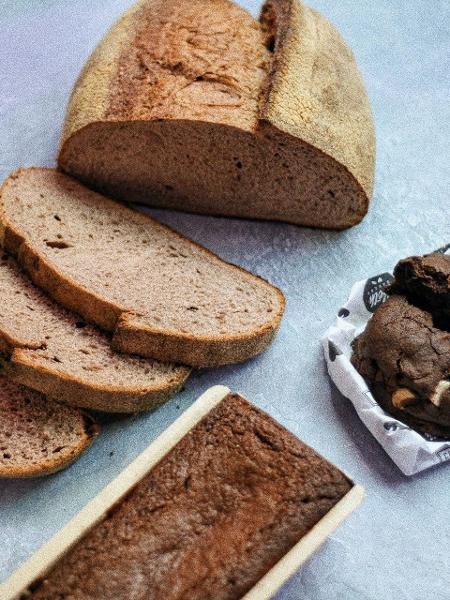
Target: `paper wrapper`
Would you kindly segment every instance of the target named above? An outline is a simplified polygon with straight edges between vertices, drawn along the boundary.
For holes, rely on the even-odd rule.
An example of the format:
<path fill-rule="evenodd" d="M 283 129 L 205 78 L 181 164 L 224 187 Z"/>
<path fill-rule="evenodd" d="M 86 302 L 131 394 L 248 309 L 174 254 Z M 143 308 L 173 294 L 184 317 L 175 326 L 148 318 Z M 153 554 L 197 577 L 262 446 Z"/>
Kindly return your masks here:
<path fill-rule="evenodd" d="M 354 284 L 347 302 L 339 311 L 335 324 L 327 330 L 322 340 L 327 367 L 331 378 L 341 393 L 352 402 L 361 420 L 404 474 L 410 476 L 435 465 L 450 461 L 450 438 L 437 437 L 412 430 L 409 426 L 386 413 L 376 401 L 362 376 L 356 370 L 350 362 L 352 352 L 351 343 L 362 332 L 375 309 L 387 299 L 385 288 L 393 279 L 392 273 L 383 273 Z M 450 254 L 450 244 L 436 251 Z"/>

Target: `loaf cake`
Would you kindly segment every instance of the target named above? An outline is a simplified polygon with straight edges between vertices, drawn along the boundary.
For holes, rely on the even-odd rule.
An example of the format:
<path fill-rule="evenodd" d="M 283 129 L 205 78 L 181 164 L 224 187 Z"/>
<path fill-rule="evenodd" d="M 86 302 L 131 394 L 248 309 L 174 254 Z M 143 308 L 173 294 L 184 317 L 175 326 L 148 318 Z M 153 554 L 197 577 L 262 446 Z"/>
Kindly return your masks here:
<path fill-rule="evenodd" d="M 364 331 L 354 342 L 353 364 L 365 378 L 379 403 L 390 413 L 420 431 L 434 435 L 450 436 L 450 256 L 438 253 L 420 257 L 411 257 L 399 262 L 394 271 L 395 280 L 389 292 L 391 296 L 375 312 Z"/>
<path fill-rule="evenodd" d="M 50 401 L 43 395 L 12 382 L 0 372 L 0 478 L 36 477 L 53 473 L 69 465 L 92 443 L 98 433 L 99 429 L 93 418 L 79 410 Z"/>
<path fill-rule="evenodd" d="M 211 366 L 243 361 L 264 350 L 272 340 L 279 326 L 284 310 L 284 296 L 279 290 L 262 279 L 228 263 L 148 216 L 91 191 L 72 178 L 51 169 L 20 169 L 6 180 L 0 193 L 0 217 L 3 247 L 15 257 L 37 285 L 61 304 L 83 316 L 87 320 L 113 333 L 113 347 L 121 352 L 198 367 Z M 177 384 L 186 372 L 167 367 Z"/>
<path fill-rule="evenodd" d="M 72 405 L 110 412 L 134 412 L 151 408 L 167 399 L 183 385 L 190 372 L 188 368 L 120 354 L 111 349 L 109 338 L 97 329 L 89 325 L 80 317 L 57 305 L 37 288 L 23 275 L 14 259 L 4 254 L 0 259 L 0 361 L 3 365 L 3 372 L 12 380 L 44 393 L 50 397 Z"/>
<path fill-rule="evenodd" d="M 93 53 L 77 81 L 68 107 L 59 156 L 59 167 L 95 189 L 119 199 L 199 213 L 280 220 L 302 225 L 341 229 L 357 224 L 367 212 L 373 185 L 375 138 L 370 106 L 352 53 L 334 27 L 323 17 L 297 0 L 269 0 L 264 4 L 259 22 L 230 0 L 141 0 L 114 25 Z"/>
<path fill-rule="evenodd" d="M 149 448 L 40 551 L 19 569 L 5 585 L 10 594 L 27 590 L 23 597 L 39 600 L 66 598 L 81 600 L 148 598 L 155 600 L 233 600 L 243 597 L 261 600 L 267 598 L 360 501 L 362 493 L 350 494 L 356 486 L 347 477 L 265 414 L 240 396 L 218 385 L 203 396 Z M 77 543 L 48 570 L 56 558 L 77 539 Z M 106 506 L 117 501 L 105 514 Z"/>

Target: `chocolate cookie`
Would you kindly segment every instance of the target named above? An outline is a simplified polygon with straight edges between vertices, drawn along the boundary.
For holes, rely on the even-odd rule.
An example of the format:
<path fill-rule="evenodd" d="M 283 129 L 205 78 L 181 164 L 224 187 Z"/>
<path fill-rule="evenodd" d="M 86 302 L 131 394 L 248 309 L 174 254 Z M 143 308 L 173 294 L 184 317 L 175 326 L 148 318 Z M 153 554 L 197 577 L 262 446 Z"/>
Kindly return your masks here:
<path fill-rule="evenodd" d="M 450 332 L 436 327 L 431 313 L 409 302 L 405 296 L 395 294 L 376 310 L 363 333 L 355 340 L 352 361 L 357 370 L 366 378 L 377 400 L 384 409 L 416 429 L 437 435 L 450 435 Z M 400 282 L 413 279 L 400 276 Z"/>
<path fill-rule="evenodd" d="M 410 257 L 400 261 L 396 266 L 394 272 L 395 282 L 392 287 L 392 292 L 405 295 L 411 303 L 432 313 L 436 326 L 450 330 L 450 256 L 439 253 L 434 253 L 422 257 L 418 256 Z"/>

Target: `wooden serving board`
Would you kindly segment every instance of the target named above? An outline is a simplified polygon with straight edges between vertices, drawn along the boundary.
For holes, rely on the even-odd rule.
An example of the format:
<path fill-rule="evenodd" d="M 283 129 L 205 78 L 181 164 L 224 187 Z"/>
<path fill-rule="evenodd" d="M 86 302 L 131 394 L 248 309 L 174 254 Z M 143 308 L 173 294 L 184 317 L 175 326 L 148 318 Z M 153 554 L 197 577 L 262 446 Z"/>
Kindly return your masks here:
<path fill-rule="evenodd" d="M 4 583 L 0 584 L 0 600 L 16 600 L 28 591 L 33 582 L 43 577 L 62 556 L 88 531 L 100 521 L 113 506 L 121 500 L 190 430 L 231 391 L 226 387 L 219 385 L 211 388 L 196 400 L 193 404 L 124 470 L 96 496 L 55 535 L 16 570 Z M 363 488 L 355 484 L 348 493 L 242 598 L 246 600 L 268 600 L 295 572 L 338 526 L 360 503 L 364 494 Z"/>

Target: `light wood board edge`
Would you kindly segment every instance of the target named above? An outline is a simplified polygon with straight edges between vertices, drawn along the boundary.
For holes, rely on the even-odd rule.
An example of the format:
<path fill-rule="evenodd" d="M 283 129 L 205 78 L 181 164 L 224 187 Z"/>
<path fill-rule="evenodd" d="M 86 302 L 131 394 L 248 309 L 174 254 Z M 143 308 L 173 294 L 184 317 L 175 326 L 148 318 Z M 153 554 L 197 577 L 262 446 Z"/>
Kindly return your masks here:
<path fill-rule="evenodd" d="M 348 493 L 279 561 L 271 570 L 267 572 L 249 592 L 241 600 L 269 600 L 288 580 L 326 539 L 361 502 L 364 496 L 364 489 L 358 485 L 354 485 Z"/>
<path fill-rule="evenodd" d="M 78 513 L 56 534 L 16 570 L 4 583 L 0 584 L 0 600 L 17 600 L 33 582 L 45 575 L 52 567 L 84 534 L 98 523 L 112 507 L 136 485 L 188 432 L 231 391 L 225 386 L 218 385 L 209 389 L 195 401 L 192 405 L 125 469 Z M 364 494 L 363 488 L 355 484 L 350 491 L 267 573 L 258 582 L 241 600 L 269 600 L 273 595 L 298 569 L 341 523 L 362 501 Z"/>
<path fill-rule="evenodd" d="M 23 594 L 34 581 L 45 575 L 63 554 L 67 552 L 83 535 L 104 517 L 107 512 L 161 460 L 178 442 L 183 437 L 231 391 L 225 386 L 218 385 L 209 389 L 202 395 L 171 425 L 111 482 L 46 543 L 18 568 L 5 582 L 0 585 L 0 600 L 15 600 Z"/>

